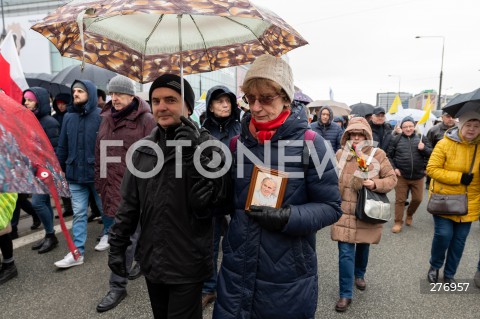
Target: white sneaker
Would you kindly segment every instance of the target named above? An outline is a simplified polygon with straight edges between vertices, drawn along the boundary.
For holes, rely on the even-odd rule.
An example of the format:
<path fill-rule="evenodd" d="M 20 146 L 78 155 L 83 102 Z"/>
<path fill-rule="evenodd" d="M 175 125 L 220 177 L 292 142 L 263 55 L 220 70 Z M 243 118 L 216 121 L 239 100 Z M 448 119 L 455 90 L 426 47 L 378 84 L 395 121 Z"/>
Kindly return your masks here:
<path fill-rule="evenodd" d="M 84 263 L 84 257 L 81 255 L 76 261 L 73 257 L 72 253 L 68 253 L 63 259 L 54 263 L 56 267 L 61 268 L 71 268 L 69 267 L 80 265 Z"/>
<path fill-rule="evenodd" d="M 98 244 L 95 246 L 95 250 L 98 251 L 104 251 L 108 249 L 109 249 L 110 246 L 108 242 L 108 235 L 103 235 L 100 240 Z"/>

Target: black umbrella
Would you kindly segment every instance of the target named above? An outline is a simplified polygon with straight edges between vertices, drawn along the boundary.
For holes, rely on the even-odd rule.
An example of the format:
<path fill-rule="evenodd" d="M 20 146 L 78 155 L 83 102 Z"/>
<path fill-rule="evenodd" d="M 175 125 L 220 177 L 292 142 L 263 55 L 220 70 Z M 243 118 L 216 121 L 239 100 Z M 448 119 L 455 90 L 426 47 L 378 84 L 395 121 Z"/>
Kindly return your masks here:
<path fill-rule="evenodd" d="M 350 114 L 355 114 L 364 117 L 368 115 L 373 114 L 374 106 L 366 103 L 358 103 L 350 106 L 351 112 Z"/>
<path fill-rule="evenodd" d="M 29 87 L 40 87 L 44 88 L 49 92 L 52 97 L 54 97 L 61 93 L 65 93 L 70 94 L 70 88 L 71 87 L 56 83 L 52 83 L 54 76 L 50 74 L 44 73 L 25 73 L 25 77 Z"/>
<path fill-rule="evenodd" d="M 70 66 L 64 69 L 54 76 L 51 82 L 54 84 L 66 85 L 69 89 L 75 80 L 90 80 L 96 85 L 98 89 L 107 90 L 107 85 L 111 78 L 115 77 L 117 73 L 95 66 L 94 65 L 86 64 L 84 68 L 83 73 L 80 65 Z"/>
<path fill-rule="evenodd" d="M 458 95 L 449 102 L 442 110 L 449 114 L 453 117 L 457 117 L 463 113 L 470 111 L 475 111 L 480 113 L 480 88 L 471 92 Z"/>

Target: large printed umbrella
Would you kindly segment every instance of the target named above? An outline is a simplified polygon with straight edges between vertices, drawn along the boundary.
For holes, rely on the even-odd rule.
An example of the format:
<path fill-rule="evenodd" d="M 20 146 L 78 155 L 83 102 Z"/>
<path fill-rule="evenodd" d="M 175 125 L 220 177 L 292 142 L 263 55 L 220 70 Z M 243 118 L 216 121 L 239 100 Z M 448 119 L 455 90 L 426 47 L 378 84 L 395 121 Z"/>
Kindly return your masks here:
<path fill-rule="evenodd" d="M 451 100 L 448 104 L 444 106 L 442 110 L 449 114 L 453 117 L 457 117 L 463 113 L 470 111 L 480 112 L 480 88 L 471 92 L 457 95 L 456 97 Z"/>
<path fill-rule="evenodd" d="M 279 56 L 308 43 L 295 30 L 273 12 L 255 5 L 247 0 L 232 1 L 222 0 L 173 0 L 169 1 L 85 0 L 73 0 L 50 14 L 31 28 L 46 37 L 54 44 L 63 56 L 73 58 L 108 69 L 142 83 L 150 82 L 165 73 L 174 73 L 180 75 L 212 71 L 228 67 L 251 63 L 260 55 L 265 54 Z"/>
<path fill-rule="evenodd" d="M 51 194 L 55 201 L 63 232 L 70 250 L 74 256 L 78 256 L 78 251 L 72 241 L 64 222 L 59 199 L 59 195 L 65 197 L 70 197 L 68 185 L 62 174 L 62 170 L 47 136 L 33 113 L 3 93 L 0 93 L 0 192 Z"/>

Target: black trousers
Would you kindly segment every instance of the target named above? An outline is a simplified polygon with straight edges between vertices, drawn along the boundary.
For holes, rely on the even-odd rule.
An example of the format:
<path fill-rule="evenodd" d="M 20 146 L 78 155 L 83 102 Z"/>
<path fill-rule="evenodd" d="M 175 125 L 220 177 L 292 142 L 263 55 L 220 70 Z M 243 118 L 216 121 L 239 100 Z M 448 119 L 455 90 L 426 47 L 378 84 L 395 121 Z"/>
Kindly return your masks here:
<path fill-rule="evenodd" d="M 201 303 L 203 282 L 188 284 L 169 285 L 153 283 L 146 279 L 147 286 L 153 313 L 155 319 L 202 319 L 202 305 Z"/>

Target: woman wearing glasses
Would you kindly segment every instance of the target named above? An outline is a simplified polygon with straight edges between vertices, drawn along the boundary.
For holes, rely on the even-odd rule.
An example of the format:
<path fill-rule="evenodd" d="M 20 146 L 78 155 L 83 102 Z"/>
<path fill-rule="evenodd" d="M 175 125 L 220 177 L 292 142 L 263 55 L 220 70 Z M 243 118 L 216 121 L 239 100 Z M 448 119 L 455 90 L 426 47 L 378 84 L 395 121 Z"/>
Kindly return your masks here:
<path fill-rule="evenodd" d="M 312 158 L 303 166 L 302 157 L 308 124 L 307 115 L 302 106 L 293 103 L 294 87 L 291 68 L 283 59 L 264 54 L 254 62 L 246 75 L 242 88 L 252 113 L 242 120 L 242 130 L 238 139 L 230 143 L 238 164 L 233 166 L 232 175 L 234 182 L 234 209 L 228 231 L 223 240 L 223 260 L 217 284 L 217 297 L 213 317 L 218 319 L 241 318 L 313 318 L 316 310 L 318 288 L 317 284 L 316 231 L 337 222 L 341 214 L 338 180 L 334 167 L 334 155 L 320 136 L 316 135 L 305 143 L 312 146 L 311 151 L 327 164 L 317 172 Z M 282 203 L 279 208 L 263 206 L 250 206 L 250 210 L 245 210 L 253 168 L 260 163 L 264 166 L 290 174 L 288 178 Z M 242 146 L 259 160 L 254 164 L 252 156 L 243 156 L 241 161 L 236 151 Z"/>

